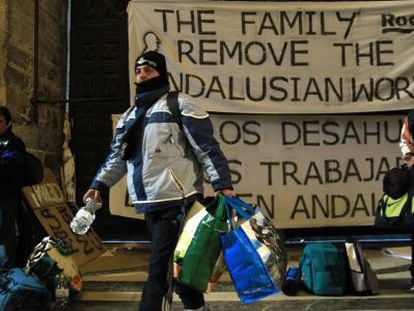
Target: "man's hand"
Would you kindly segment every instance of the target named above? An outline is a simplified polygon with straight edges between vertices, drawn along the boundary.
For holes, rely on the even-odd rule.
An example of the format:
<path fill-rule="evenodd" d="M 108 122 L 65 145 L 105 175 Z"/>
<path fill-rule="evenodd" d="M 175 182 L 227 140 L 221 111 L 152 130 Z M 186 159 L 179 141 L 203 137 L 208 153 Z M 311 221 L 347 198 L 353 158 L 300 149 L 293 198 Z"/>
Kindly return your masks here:
<path fill-rule="evenodd" d="M 83 201 L 86 205 L 86 202 L 87 198 L 92 198 L 98 203 L 102 203 L 101 192 L 99 190 L 93 189 L 88 189 L 84 195 L 83 197 Z"/>
<path fill-rule="evenodd" d="M 403 158 L 404 162 L 406 163 L 408 167 L 412 167 L 414 164 L 414 158 L 413 154 L 409 153 L 410 154 L 406 154 Z"/>
<path fill-rule="evenodd" d="M 216 196 L 220 193 L 222 193 L 227 196 L 231 197 L 234 196 L 234 191 L 231 189 L 222 189 L 220 190 L 215 192 L 215 196 Z"/>

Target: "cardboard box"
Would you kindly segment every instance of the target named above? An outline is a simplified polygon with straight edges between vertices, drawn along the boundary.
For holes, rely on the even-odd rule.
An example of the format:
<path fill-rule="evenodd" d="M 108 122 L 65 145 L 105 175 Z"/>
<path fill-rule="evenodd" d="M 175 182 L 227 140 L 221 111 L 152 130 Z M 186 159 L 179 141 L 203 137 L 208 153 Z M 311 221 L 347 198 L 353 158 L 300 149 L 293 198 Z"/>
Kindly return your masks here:
<path fill-rule="evenodd" d="M 45 169 L 45 175 L 43 181 L 39 184 L 23 188 L 23 194 L 29 206 L 33 209 L 34 213 L 44 228 L 48 235 L 56 237 L 65 241 L 66 245 L 72 249 L 72 256 L 76 263 L 79 267 L 91 261 L 104 253 L 105 248 L 96 232 L 91 228 L 88 233 L 82 236 L 77 235 L 70 230 L 70 223 L 74 216 L 73 212 L 67 203 L 63 192 L 52 173 L 49 169 Z"/>

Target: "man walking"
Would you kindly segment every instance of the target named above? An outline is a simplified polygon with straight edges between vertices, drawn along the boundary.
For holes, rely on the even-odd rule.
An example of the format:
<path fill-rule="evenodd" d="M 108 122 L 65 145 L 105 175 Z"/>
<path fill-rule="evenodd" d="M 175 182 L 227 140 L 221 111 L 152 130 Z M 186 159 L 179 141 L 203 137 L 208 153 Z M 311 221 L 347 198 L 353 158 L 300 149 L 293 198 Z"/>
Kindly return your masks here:
<path fill-rule="evenodd" d="M 212 124 L 207 113 L 198 108 L 189 96 L 178 94 L 178 109 L 180 113 L 180 124 L 178 124 L 173 112 L 168 108 L 167 97 L 170 89 L 165 58 L 162 54 L 153 51 L 149 51 L 138 57 L 135 64 L 136 84 L 136 92 L 135 105 L 126 111 L 118 122 L 111 146 L 111 152 L 95 177 L 89 189 L 84 196 L 84 202 L 89 197 L 94 197 L 97 201 L 101 201 L 101 193 L 105 192 L 127 173 L 128 193 L 137 211 L 145 213 L 145 220 L 152 241 L 148 278 L 143 291 L 140 307 L 141 311 L 167 310 L 172 302 L 173 283 L 171 277 L 172 255 L 179 236 L 180 225 L 185 213 L 194 201 L 203 196 L 203 175 L 206 174 L 215 192 L 222 192 L 228 195 L 233 195 L 230 173 L 227 161 L 214 137 Z M 185 310 L 209 310 L 201 292 L 176 283 L 175 290 L 182 300 Z"/>

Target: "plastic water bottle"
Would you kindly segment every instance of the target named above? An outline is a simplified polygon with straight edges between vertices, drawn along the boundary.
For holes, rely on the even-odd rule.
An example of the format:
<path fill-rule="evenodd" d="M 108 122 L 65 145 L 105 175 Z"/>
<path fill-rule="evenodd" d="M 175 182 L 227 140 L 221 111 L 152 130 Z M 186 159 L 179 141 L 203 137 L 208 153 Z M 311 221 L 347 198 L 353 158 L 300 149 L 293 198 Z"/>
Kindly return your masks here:
<path fill-rule="evenodd" d="M 59 270 L 61 271 L 56 275 L 55 282 L 55 301 L 57 306 L 62 307 L 68 303 L 69 301 L 69 284 L 63 272 L 63 270 Z"/>
<path fill-rule="evenodd" d="M 80 208 L 71 222 L 70 226 L 73 232 L 79 235 L 83 235 L 87 233 L 95 218 L 95 213 L 98 209 L 102 207 L 102 204 L 97 202 L 92 198 L 87 198 L 86 205 Z"/>

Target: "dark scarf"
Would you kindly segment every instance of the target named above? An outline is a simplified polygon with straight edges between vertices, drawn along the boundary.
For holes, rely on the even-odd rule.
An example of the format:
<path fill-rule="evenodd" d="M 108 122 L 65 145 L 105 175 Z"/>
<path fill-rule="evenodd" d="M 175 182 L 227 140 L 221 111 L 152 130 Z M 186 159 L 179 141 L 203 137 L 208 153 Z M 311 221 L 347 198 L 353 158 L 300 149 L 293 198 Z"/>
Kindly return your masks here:
<path fill-rule="evenodd" d="M 1 151 L 8 147 L 10 144 L 15 142 L 15 137 L 10 126 L 1 136 L 0 134 L 0 151 Z"/>
<path fill-rule="evenodd" d="M 168 76 L 169 75 L 165 74 L 148 80 L 146 80 L 138 84 L 136 82 L 136 93 L 137 95 L 148 92 L 153 91 L 167 87 L 169 87 L 169 83 Z"/>
<path fill-rule="evenodd" d="M 143 92 L 141 88 L 141 84 L 137 85 L 137 90 L 136 94 L 135 99 L 135 105 L 137 108 L 136 113 L 136 117 L 140 111 L 144 109 L 146 111 L 145 112 L 163 95 L 168 92 L 170 88 L 169 85 L 149 91 Z M 141 91 L 137 91 L 140 89 L 141 89 Z M 150 81 L 154 79 L 149 80 Z"/>
<path fill-rule="evenodd" d="M 125 133 L 121 140 L 120 158 L 124 160 L 130 160 L 135 152 L 139 149 L 142 139 L 142 131 L 144 118 L 147 111 L 160 97 L 169 91 L 169 85 L 168 85 L 161 88 L 146 92 L 141 92 L 136 94 L 135 101 L 136 110 L 135 111 L 135 121 L 128 129 Z M 148 80 L 150 81 L 154 79 Z"/>
<path fill-rule="evenodd" d="M 12 134 L 13 136 L 12 130 L 12 126 L 10 125 L 5 132 L 1 135 L 0 136 L 0 140 L 2 139 L 6 139 L 10 137 Z"/>

